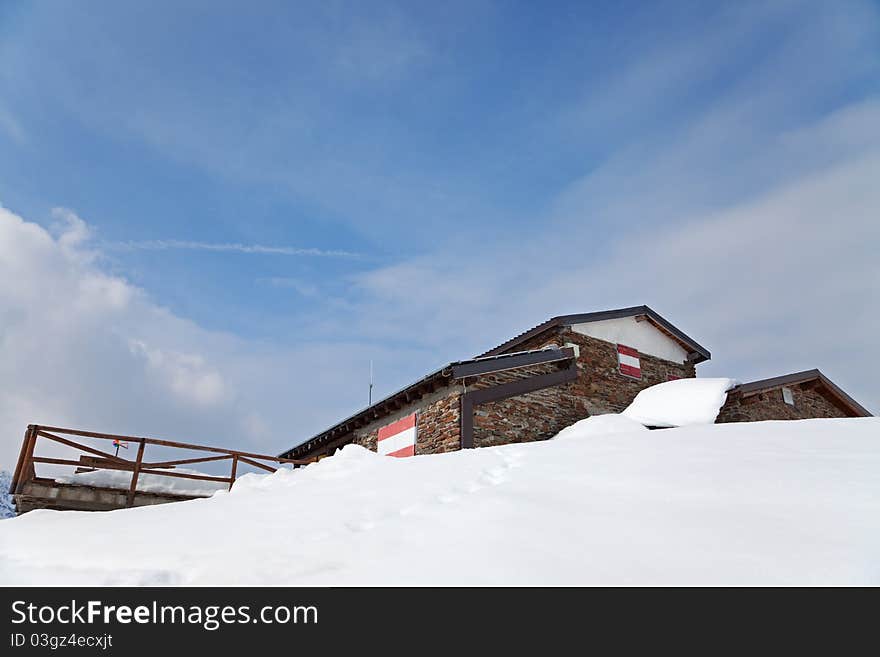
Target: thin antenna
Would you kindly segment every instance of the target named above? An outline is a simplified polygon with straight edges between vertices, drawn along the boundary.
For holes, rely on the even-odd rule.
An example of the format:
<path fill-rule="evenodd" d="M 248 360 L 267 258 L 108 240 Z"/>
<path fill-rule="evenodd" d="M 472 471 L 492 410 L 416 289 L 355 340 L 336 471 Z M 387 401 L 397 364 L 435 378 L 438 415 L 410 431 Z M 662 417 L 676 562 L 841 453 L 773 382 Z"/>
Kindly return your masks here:
<path fill-rule="evenodd" d="M 368 406 L 372 405 L 372 400 L 373 378 L 373 361 L 371 358 L 370 363 L 369 389 Z"/>

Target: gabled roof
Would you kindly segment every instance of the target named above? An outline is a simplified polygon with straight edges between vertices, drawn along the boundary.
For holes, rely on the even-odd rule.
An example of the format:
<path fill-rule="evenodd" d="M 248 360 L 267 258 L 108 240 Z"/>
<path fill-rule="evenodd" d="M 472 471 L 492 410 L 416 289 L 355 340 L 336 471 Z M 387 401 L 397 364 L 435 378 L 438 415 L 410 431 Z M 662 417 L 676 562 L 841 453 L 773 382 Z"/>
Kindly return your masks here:
<path fill-rule="evenodd" d="M 454 381 L 469 377 L 548 363 L 569 361 L 575 357 L 573 349 L 568 348 L 546 348 L 470 359 L 452 362 L 434 371 L 415 382 L 370 405 L 327 429 L 283 453 L 285 455 L 298 454 L 316 449 L 339 437 L 397 410 L 409 403 Z M 290 458 L 282 455 L 281 458 Z"/>
<path fill-rule="evenodd" d="M 743 396 L 749 396 L 784 386 L 796 385 L 814 381 L 818 381 L 845 407 L 858 417 L 872 417 L 871 413 L 857 402 L 829 379 L 818 369 L 804 371 L 755 381 L 739 385 L 729 391 L 729 395 L 738 393 Z"/>
<path fill-rule="evenodd" d="M 520 345 L 524 342 L 553 328 L 558 327 L 628 317 L 634 317 L 643 316 L 657 328 L 677 342 L 691 354 L 693 362 L 698 363 L 711 359 L 711 355 L 708 350 L 646 305 L 635 306 L 635 307 L 579 314 L 571 314 L 554 317 L 532 328 L 480 355 L 482 357 L 496 355 L 506 352 Z"/>

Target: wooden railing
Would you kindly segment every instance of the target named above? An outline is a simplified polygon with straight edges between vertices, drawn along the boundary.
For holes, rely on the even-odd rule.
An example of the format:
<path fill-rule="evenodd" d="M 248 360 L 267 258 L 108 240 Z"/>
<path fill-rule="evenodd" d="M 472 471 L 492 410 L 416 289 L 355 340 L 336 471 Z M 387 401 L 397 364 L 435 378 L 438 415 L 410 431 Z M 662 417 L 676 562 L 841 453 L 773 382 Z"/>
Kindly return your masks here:
<path fill-rule="evenodd" d="M 10 494 L 20 493 L 25 485 L 36 477 L 35 467 L 36 463 L 64 466 L 77 466 L 77 472 L 100 470 L 115 470 L 128 471 L 132 473 L 127 499 L 127 506 L 133 506 L 139 475 L 144 474 L 214 482 L 228 483 L 230 490 L 236 480 L 239 463 L 243 463 L 268 472 L 275 472 L 277 468 L 267 465 L 263 461 L 281 464 L 306 465 L 314 460 L 287 459 L 261 454 L 155 438 L 127 436 L 30 424 L 25 433 L 18 461 L 10 487 Z M 73 436 L 128 443 L 138 445 L 135 460 L 130 460 L 79 442 L 63 436 Z M 212 453 L 216 455 L 193 458 L 149 462 L 144 460 L 146 445 L 151 445 Z M 35 456 L 37 442 L 39 438 L 85 452 L 76 460 Z M 170 471 L 178 466 L 221 461 L 231 461 L 230 475 L 226 477 Z"/>

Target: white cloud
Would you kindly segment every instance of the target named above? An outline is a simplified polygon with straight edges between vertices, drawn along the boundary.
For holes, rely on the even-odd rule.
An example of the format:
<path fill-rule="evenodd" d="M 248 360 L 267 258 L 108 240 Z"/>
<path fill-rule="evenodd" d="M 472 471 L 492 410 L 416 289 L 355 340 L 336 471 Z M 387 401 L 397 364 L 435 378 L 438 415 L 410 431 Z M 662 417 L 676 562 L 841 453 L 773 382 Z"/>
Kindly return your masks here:
<path fill-rule="evenodd" d="M 396 388 L 401 378 L 412 374 L 412 351 L 372 346 L 348 334 L 343 340 L 292 340 L 289 346 L 249 340 L 205 329 L 167 310 L 125 279 L 103 272 L 101 250 L 91 242 L 89 226 L 69 209 L 52 212 L 58 223 L 51 232 L 0 207 L 0 437 L 0 469 L 13 469 L 25 426 L 33 423 L 99 430 L 132 435 L 149 435 L 205 444 L 226 445 L 270 454 L 280 452 L 363 405 L 370 358 L 377 360 L 380 391 Z M 362 382 L 351 373 L 364 371 Z M 409 371 L 398 362 L 410 362 Z"/>
<path fill-rule="evenodd" d="M 713 349 L 713 363 L 703 371 L 745 378 L 775 375 L 818 366 L 871 409 L 880 409 L 880 390 L 864 363 L 880 359 L 875 336 L 880 327 L 880 261 L 876 256 L 880 227 L 876 219 L 880 201 L 880 189 L 876 184 L 880 158 L 879 152 L 837 165 L 710 216 L 695 217 L 674 231 L 654 231 L 620 245 L 607 260 L 560 277 L 545 293 L 559 296 L 578 281 L 596 280 L 621 297 L 639 296 L 675 321 L 683 316 L 682 326 Z"/>
<path fill-rule="evenodd" d="M 192 403 L 206 408 L 215 407 L 231 398 L 231 393 L 221 374 L 208 366 L 201 355 L 165 351 L 150 346 L 139 340 L 133 339 L 129 341 L 130 352 L 146 361 L 148 371 L 155 376 L 160 384 L 166 386 L 183 401 Z"/>
<path fill-rule="evenodd" d="M 483 350 L 554 315 L 648 303 L 713 351 L 713 361 L 700 371 L 746 380 L 818 367 L 871 410 L 880 411 L 880 390 L 868 363 L 880 361 L 876 337 L 880 329 L 880 221 L 880 186 L 876 185 L 880 162 L 880 103 L 870 99 L 843 107 L 814 122 L 774 135 L 725 166 L 735 168 L 747 194 L 707 194 L 705 202 L 693 204 L 689 189 L 702 194 L 710 184 L 723 188 L 725 181 L 705 172 L 709 147 L 725 124 L 719 116 L 704 117 L 716 127 L 709 133 L 700 127 L 656 158 L 623 157 L 609 170 L 599 170 L 579 183 L 580 190 L 541 222 L 551 227 L 546 234 L 532 240 L 510 239 L 482 245 L 478 255 L 449 253 L 411 260 L 362 275 L 357 282 L 363 299 L 349 316 L 358 318 L 357 330 L 365 334 L 411 340 L 453 351 L 453 357 L 464 357 Z M 598 187 L 602 186 L 600 200 L 577 195 Z M 766 169 L 780 169 L 780 175 L 764 176 Z M 761 161 L 757 176 L 750 164 Z"/>
<path fill-rule="evenodd" d="M 4 437 L 0 446 L 0 464 L 12 468 L 20 435 L 27 423 L 69 425 L 123 432 L 179 435 L 197 428 L 219 433 L 222 443 L 237 439 L 227 426 L 235 426 L 246 412 L 238 407 L 221 373 L 224 365 L 211 362 L 223 353 L 222 343 L 234 344 L 230 339 L 208 333 L 154 304 L 142 291 L 122 279 L 102 272 L 87 248 L 88 226 L 71 212 L 55 212 L 54 216 L 65 224 L 57 228 L 57 238 L 39 226 L 0 208 L 0 381 L 0 424 Z M 209 407 L 212 415 L 202 414 Z"/>
<path fill-rule="evenodd" d="M 303 297 L 316 297 L 319 293 L 319 287 L 313 283 L 296 278 L 288 277 L 271 277 L 269 278 L 261 279 L 257 282 L 262 282 L 277 288 L 286 288 L 294 290 Z"/>
<path fill-rule="evenodd" d="M 199 251 L 232 252 L 251 254 L 295 256 L 337 257 L 359 257 L 359 254 L 343 250 L 331 250 L 283 246 L 249 245 L 237 243 L 214 243 L 194 241 L 172 240 L 148 240 L 146 241 L 130 241 L 105 244 L 105 247 L 121 250 L 192 250 Z"/>
<path fill-rule="evenodd" d="M 71 210 L 66 208 L 57 207 L 52 209 L 52 216 L 57 222 L 53 227 L 53 232 L 57 236 L 59 244 L 69 255 L 74 255 L 76 248 L 84 244 L 91 236 L 91 231 L 89 227 L 76 213 Z"/>
<path fill-rule="evenodd" d="M 100 271 L 87 247 L 88 225 L 68 210 L 52 213 L 64 225 L 56 227 L 56 236 L 0 207 L 0 381 L 0 426 L 5 437 L 0 445 L 0 461 L 8 467 L 16 447 L 17 437 L 30 422 L 87 427 L 161 431 L 170 419 L 192 418 L 207 403 L 215 403 L 224 391 L 220 375 L 208 365 L 198 346 L 201 331 L 154 305 L 142 291 L 123 280 Z M 132 341 L 159 346 L 139 352 L 130 348 Z M 234 408 L 221 413 L 235 415 Z"/>

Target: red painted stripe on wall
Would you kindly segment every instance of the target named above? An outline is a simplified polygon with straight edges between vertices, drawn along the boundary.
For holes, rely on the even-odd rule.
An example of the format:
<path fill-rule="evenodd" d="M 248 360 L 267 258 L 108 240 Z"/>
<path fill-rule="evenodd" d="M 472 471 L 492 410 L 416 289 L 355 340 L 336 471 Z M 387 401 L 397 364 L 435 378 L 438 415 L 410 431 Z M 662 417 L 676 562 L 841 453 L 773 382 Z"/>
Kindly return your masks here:
<path fill-rule="evenodd" d="M 393 423 L 379 429 L 378 434 L 378 440 L 383 440 L 415 426 L 416 420 L 416 414 L 414 413 Z"/>
<path fill-rule="evenodd" d="M 415 446 L 411 445 L 409 446 L 388 454 L 385 456 L 396 457 L 407 457 L 414 456 L 414 452 Z"/>
<path fill-rule="evenodd" d="M 636 349 L 620 344 L 617 345 L 618 352 L 627 355 L 631 356 L 635 358 L 639 358 L 639 353 Z"/>

